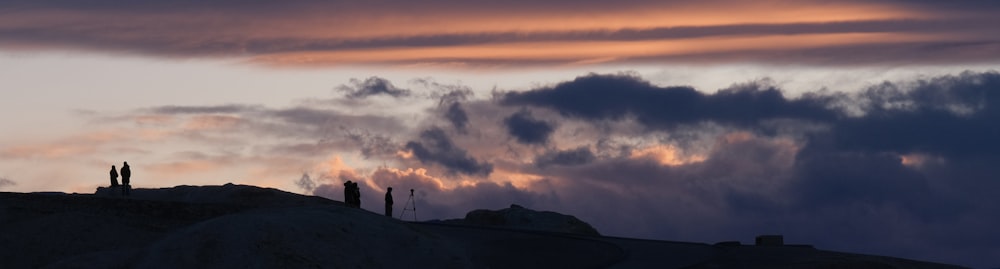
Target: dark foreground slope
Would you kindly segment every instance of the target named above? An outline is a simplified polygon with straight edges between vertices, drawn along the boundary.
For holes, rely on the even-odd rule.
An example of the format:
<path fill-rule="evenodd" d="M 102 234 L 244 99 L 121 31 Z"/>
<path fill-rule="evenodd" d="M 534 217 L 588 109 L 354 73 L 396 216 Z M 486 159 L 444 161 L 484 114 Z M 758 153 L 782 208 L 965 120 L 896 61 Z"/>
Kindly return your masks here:
<path fill-rule="evenodd" d="M 227 184 L 223 186 L 191 187 L 134 190 L 133 199 L 120 199 L 107 190 L 100 190 L 95 194 L 44 194 L 0 193 L 0 268 L 402 268 L 958 268 L 952 266 L 885 257 L 823 251 L 801 247 L 716 246 L 705 244 L 631 239 L 502 227 L 491 227 L 435 223 L 408 223 L 346 206 L 339 202 L 311 196 L 303 196 L 272 189 Z"/>

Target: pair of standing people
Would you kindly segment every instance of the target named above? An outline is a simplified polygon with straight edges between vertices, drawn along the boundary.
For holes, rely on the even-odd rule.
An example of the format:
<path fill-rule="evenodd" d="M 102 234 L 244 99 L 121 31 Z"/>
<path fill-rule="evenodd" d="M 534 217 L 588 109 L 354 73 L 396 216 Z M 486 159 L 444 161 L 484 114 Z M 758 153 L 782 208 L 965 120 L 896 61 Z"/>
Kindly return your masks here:
<path fill-rule="evenodd" d="M 123 196 L 129 196 L 131 187 L 130 184 L 130 179 L 131 173 L 130 168 L 127 162 L 124 162 L 121 169 L 122 185 L 121 187 Z M 117 179 L 120 174 L 116 171 L 116 167 L 113 165 L 110 171 L 111 187 L 118 187 L 118 183 Z"/>
<path fill-rule="evenodd" d="M 360 208 L 361 201 L 360 198 L 360 190 L 356 182 L 348 181 L 344 183 L 345 188 L 344 190 L 345 198 L 345 202 L 349 207 Z"/>

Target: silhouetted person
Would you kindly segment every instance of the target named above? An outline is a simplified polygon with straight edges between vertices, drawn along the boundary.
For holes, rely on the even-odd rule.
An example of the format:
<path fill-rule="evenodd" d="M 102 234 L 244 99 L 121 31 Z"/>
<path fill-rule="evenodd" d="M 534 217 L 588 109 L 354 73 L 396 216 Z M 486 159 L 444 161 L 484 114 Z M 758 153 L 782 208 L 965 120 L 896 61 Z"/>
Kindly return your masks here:
<path fill-rule="evenodd" d="M 393 204 L 392 191 L 392 187 L 388 187 L 385 196 L 385 215 L 391 217 L 392 215 Z"/>
<path fill-rule="evenodd" d="M 110 175 L 111 187 L 118 187 L 118 176 L 119 176 L 115 166 L 113 165 L 110 171 Z"/>
<path fill-rule="evenodd" d="M 344 184 L 344 201 L 349 207 L 353 207 L 353 200 L 354 202 L 353 195 L 352 182 L 348 180 Z"/>
<path fill-rule="evenodd" d="M 124 162 L 122 169 L 121 167 L 122 185 L 122 190 L 123 196 L 129 196 L 130 194 L 130 179 L 131 173 L 130 168 L 127 162 Z"/>
<path fill-rule="evenodd" d="M 356 208 L 360 208 L 361 204 L 360 191 L 360 189 L 357 182 L 352 182 L 353 190 L 354 205 Z"/>

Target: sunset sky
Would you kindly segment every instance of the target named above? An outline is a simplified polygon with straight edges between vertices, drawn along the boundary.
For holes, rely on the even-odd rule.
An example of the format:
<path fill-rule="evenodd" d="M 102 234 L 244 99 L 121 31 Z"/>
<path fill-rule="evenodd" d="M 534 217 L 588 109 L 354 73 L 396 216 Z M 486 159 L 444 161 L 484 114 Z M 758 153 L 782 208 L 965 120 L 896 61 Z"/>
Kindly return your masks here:
<path fill-rule="evenodd" d="M 749 244 L 758 234 L 783 234 L 789 243 L 811 244 L 820 248 L 984 267 L 1000 267 L 1000 75 L 1000 4 L 995 1 L 818 1 L 646 1 L 455 1 L 303 1 L 243 0 L 239 1 L 7 0 L 0 2 L 0 191 L 28 192 L 51 191 L 89 193 L 109 183 L 107 170 L 128 160 L 138 189 L 187 185 L 251 184 L 342 200 L 343 181 L 362 181 L 362 208 L 379 211 L 385 187 L 416 189 L 420 219 L 459 218 L 474 208 L 502 208 L 513 204 L 576 215 L 607 235 L 710 243 L 737 239 Z M 396 191 L 398 211 L 407 192 Z"/>

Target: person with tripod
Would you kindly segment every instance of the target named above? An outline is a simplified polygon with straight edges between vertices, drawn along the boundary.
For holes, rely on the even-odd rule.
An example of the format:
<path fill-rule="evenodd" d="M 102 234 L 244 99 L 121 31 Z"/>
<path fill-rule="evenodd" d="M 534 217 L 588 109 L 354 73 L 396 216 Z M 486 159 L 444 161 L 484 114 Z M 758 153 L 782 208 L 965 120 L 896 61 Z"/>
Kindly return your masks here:
<path fill-rule="evenodd" d="M 413 221 L 417 221 L 416 212 L 415 202 L 416 202 L 414 198 L 414 189 L 410 189 L 410 194 L 408 199 L 404 206 L 403 210 L 399 218 L 402 220 L 404 217 L 407 211 L 412 211 L 413 213 Z"/>
<path fill-rule="evenodd" d="M 393 217 L 392 216 L 393 204 L 392 191 L 392 187 L 388 187 L 385 196 L 385 216 Z"/>

